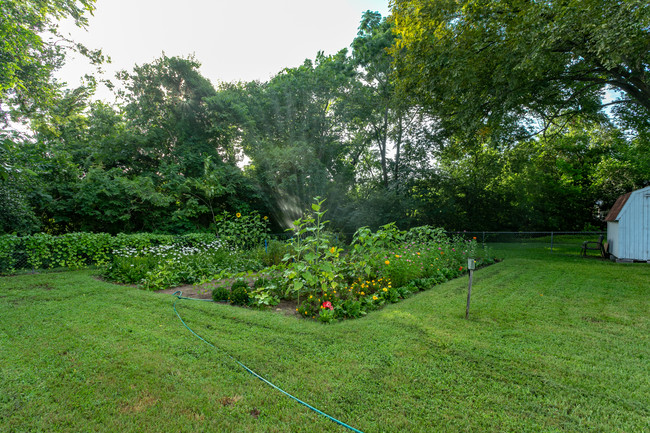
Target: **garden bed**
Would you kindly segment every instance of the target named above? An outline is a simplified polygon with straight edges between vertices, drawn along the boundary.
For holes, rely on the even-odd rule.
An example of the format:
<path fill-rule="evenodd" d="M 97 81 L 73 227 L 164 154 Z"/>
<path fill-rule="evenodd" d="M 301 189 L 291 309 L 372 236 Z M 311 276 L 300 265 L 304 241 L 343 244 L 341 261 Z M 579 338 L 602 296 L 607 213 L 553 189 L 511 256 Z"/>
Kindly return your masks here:
<path fill-rule="evenodd" d="M 210 289 L 206 289 L 200 286 L 192 285 L 184 285 L 175 288 L 165 289 L 157 291 L 156 293 L 173 295 L 175 292 L 181 291 L 183 297 L 204 300 L 212 300 L 212 294 Z M 297 300 L 281 300 L 278 305 L 271 307 L 270 310 L 278 313 L 281 313 L 288 316 L 299 317 L 297 310 L 298 305 Z M 232 283 L 232 279 L 225 279 L 215 283 L 219 284 L 225 284 Z M 227 304 L 225 301 L 221 303 Z"/>

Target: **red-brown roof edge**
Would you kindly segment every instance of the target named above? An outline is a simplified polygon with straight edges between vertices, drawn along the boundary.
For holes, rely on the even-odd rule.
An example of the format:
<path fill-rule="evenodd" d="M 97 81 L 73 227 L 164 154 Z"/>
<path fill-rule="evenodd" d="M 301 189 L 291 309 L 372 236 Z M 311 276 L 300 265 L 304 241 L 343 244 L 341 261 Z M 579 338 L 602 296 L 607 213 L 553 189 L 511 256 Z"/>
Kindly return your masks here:
<path fill-rule="evenodd" d="M 629 192 L 617 198 L 615 203 L 609 211 L 604 221 L 610 222 L 617 221 L 620 212 L 629 198 L 632 192 Z"/>

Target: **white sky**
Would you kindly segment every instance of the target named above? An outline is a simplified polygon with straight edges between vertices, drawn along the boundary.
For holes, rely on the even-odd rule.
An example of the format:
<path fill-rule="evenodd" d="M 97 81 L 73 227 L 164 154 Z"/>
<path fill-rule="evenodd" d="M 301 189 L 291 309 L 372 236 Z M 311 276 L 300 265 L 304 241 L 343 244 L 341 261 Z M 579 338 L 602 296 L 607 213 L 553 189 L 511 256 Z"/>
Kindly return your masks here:
<path fill-rule="evenodd" d="M 378 11 L 385 17 L 388 13 L 388 0 L 152 0 L 97 0 L 95 12 L 86 31 L 79 29 L 70 23 L 64 23 L 60 30 L 65 34 L 69 33 L 75 42 L 80 42 L 93 49 L 101 48 L 112 60 L 112 64 L 105 65 L 106 77 L 114 80 L 115 72 L 153 61 L 164 53 L 168 56 L 186 56 L 192 53 L 202 65 L 201 73 L 215 85 L 220 82 L 257 80 L 266 81 L 286 67 L 297 67 L 307 58 L 313 59 L 319 50 L 331 55 L 349 46 L 356 35 L 363 12 L 367 10 Z M 93 68 L 82 59 L 71 58 L 57 76 L 71 86 L 77 86 L 85 73 L 93 73 Z M 97 96 L 103 99 L 112 99 L 106 89 L 100 88 Z"/>

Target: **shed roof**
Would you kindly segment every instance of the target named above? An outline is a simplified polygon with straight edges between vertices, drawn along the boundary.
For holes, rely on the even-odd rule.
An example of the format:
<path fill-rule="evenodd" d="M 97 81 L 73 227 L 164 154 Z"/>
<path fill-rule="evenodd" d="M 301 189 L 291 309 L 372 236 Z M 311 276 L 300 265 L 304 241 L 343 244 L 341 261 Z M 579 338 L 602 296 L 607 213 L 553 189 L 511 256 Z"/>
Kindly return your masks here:
<path fill-rule="evenodd" d="M 609 222 L 618 221 L 618 216 L 620 212 L 629 198 L 632 193 L 632 191 L 620 196 L 610 210 L 607 215 L 605 221 Z"/>

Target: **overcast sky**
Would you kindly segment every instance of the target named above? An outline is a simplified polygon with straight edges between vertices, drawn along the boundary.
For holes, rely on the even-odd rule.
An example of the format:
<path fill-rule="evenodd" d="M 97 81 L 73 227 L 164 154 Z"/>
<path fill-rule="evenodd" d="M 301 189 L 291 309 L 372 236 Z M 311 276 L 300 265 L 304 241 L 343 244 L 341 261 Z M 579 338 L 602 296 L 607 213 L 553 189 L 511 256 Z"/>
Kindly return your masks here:
<path fill-rule="evenodd" d="M 349 46 L 356 35 L 362 14 L 366 10 L 378 11 L 385 17 L 388 13 L 388 0 L 159 0 L 97 0 L 95 12 L 86 30 L 77 29 L 69 23 L 64 23 L 61 29 L 63 33 L 70 33 L 74 41 L 83 43 L 90 48 L 100 48 L 112 58 L 112 64 L 104 66 L 109 78 L 114 78 L 115 72 L 124 69 L 131 70 L 134 65 L 148 63 L 161 56 L 163 52 L 168 56 L 186 56 L 192 53 L 202 65 L 201 73 L 215 85 L 219 82 L 260 80 L 266 81 L 286 67 L 298 66 L 307 58 L 313 59 L 319 50 L 331 55 Z M 83 74 L 94 71 L 83 59 L 71 58 L 58 77 L 72 86 L 78 85 Z M 100 88 L 99 96 L 108 100 L 108 93 Z"/>

